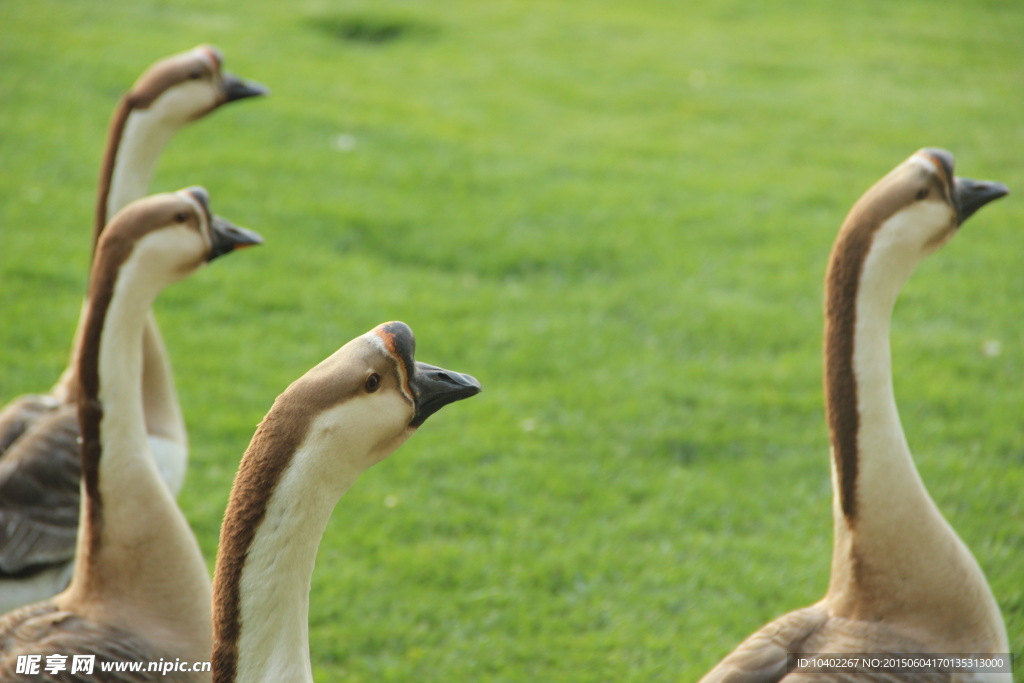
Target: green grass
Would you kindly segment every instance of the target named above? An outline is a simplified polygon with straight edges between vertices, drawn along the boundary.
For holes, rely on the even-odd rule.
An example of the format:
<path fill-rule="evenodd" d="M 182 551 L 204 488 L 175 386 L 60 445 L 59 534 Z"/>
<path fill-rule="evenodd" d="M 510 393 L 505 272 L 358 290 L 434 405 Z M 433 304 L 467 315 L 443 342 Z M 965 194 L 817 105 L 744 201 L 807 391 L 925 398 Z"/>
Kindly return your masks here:
<path fill-rule="evenodd" d="M 48 387 L 62 369 L 84 285 L 94 187 L 106 126 L 119 94 L 155 59 L 206 40 L 224 49 L 229 68 L 273 87 L 271 99 L 230 107 L 177 136 L 162 159 L 154 191 L 204 183 L 217 213 L 264 233 L 268 245 L 219 263 L 162 295 L 158 309 L 191 433 L 192 464 L 181 501 L 212 567 L 219 523 L 235 468 L 256 424 L 285 385 L 354 336 L 385 320 L 403 319 L 417 332 L 420 359 L 477 375 L 486 393 L 442 412 L 396 455 L 365 475 L 338 507 L 320 549 L 312 590 L 311 647 L 317 681 L 692 681 L 764 621 L 820 598 L 826 587 L 831 546 L 831 498 L 820 374 L 821 285 L 828 249 L 846 210 L 869 185 L 922 145 L 950 148 L 963 175 L 998 179 L 1024 192 L 1024 6 L 1007 0 L 815 2 L 522 1 L 92 1 L 0 2 L 0 390 L 2 398 Z M 1018 659 L 1024 655 L 1024 204 L 1013 196 L 980 212 L 951 244 L 918 268 L 896 308 L 893 332 L 896 390 L 908 438 L 929 491 L 981 563 L 1002 608 Z M 333 141 L 354 135 L 355 149 L 340 152 Z M 1002 343 L 996 358 L 981 352 L 991 339 Z"/>

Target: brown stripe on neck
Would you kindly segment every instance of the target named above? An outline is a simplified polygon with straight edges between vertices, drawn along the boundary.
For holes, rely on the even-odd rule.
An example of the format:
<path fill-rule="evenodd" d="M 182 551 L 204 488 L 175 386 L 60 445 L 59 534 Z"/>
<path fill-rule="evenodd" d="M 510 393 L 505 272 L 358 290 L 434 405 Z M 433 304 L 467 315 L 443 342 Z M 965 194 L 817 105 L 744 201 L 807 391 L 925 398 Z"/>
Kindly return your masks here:
<path fill-rule="evenodd" d="M 857 481 L 859 465 L 859 437 L 860 423 L 857 383 L 854 366 L 857 298 L 865 261 L 877 232 L 888 219 L 906 204 L 906 198 L 899 193 L 888 192 L 891 174 L 875 185 L 854 205 L 842 226 L 831 253 L 826 278 L 825 323 L 824 346 L 826 412 L 838 483 L 841 508 L 847 521 L 852 524 L 857 516 Z"/>
<path fill-rule="evenodd" d="M 102 451 L 101 423 L 103 415 L 103 406 L 99 396 L 101 385 L 99 369 L 101 343 L 107 317 L 121 267 L 131 254 L 135 241 L 121 240 L 105 240 L 103 251 L 97 250 L 89 290 L 89 304 L 81 346 L 77 361 L 77 375 L 79 386 L 77 401 L 82 442 L 81 449 L 82 470 L 86 500 L 86 525 L 82 527 L 88 536 L 86 545 L 90 557 L 95 557 L 102 531 L 102 501 L 99 486 L 99 468 Z"/>
<path fill-rule="evenodd" d="M 131 95 L 126 95 L 121 100 L 114 114 L 109 127 L 106 147 L 102 164 L 94 220 L 93 247 L 93 258 L 94 258 L 99 239 L 107 222 L 110 191 L 118 153 L 122 142 L 127 121 L 135 107 Z"/>
<path fill-rule="evenodd" d="M 103 405 L 100 399 L 101 381 L 99 365 L 102 342 L 110 307 L 122 268 L 131 255 L 136 244 L 148 233 L 163 227 L 171 221 L 169 214 L 175 208 L 166 206 L 166 199 L 156 197 L 139 201 L 119 212 L 99 241 L 91 271 L 88 293 L 88 308 L 80 347 L 76 362 L 76 373 L 78 385 L 77 400 L 82 443 L 81 458 L 86 504 L 85 533 L 88 537 L 86 547 L 93 558 L 100 542 L 102 526 L 102 501 L 99 486 L 99 469 L 103 450 L 101 428 Z"/>
<path fill-rule="evenodd" d="M 188 79 L 193 60 L 179 56 L 161 62 L 147 70 L 134 85 L 131 91 L 123 96 L 114 112 L 109 128 L 106 146 L 100 174 L 93 235 L 94 258 L 96 246 L 107 222 L 110 190 L 117 158 L 122 143 L 127 120 L 134 110 L 146 110 L 168 89 Z"/>
<path fill-rule="evenodd" d="M 284 406 L 278 410 L 280 400 L 260 424 L 243 458 L 233 486 L 221 531 L 213 588 L 213 620 L 214 642 L 211 662 L 214 683 L 234 682 L 237 674 L 238 644 L 241 633 L 241 603 L 240 586 L 244 565 L 257 531 L 265 516 L 273 494 L 304 438 L 312 417 L 307 413 L 289 410 Z"/>
<path fill-rule="evenodd" d="M 213 585 L 213 641 L 212 663 L 213 683 L 234 683 L 236 679 L 241 631 L 241 579 L 248 555 L 275 491 L 306 437 L 315 418 L 324 411 L 352 397 L 362 388 L 362 366 L 356 365 L 347 371 L 335 371 L 329 358 L 294 382 L 278 398 L 258 428 L 243 458 L 234 482 L 222 525 Z"/>

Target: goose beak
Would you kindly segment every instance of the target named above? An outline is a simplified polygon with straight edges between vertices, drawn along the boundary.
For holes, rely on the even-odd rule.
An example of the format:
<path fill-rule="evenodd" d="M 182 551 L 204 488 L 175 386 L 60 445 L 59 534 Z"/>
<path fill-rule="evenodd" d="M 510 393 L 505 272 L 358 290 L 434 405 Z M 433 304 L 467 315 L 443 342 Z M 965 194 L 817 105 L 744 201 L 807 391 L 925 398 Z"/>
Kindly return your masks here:
<path fill-rule="evenodd" d="M 954 183 L 954 202 L 957 209 L 959 222 L 961 224 L 986 204 L 1005 196 L 1009 193 L 1007 186 L 1001 183 L 992 181 L 980 181 L 967 178 L 957 177 Z"/>
<path fill-rule="evenodd" d="M 481 392 L 481 384 L 472 376 L 447 370 L 420 362 L 416 362 L 414 375 L 409 384 L 415 396 L 415 414 L 409 426 L 417 428 L 429 417 L 445 406 L 473 396 Z"/>
<path fill-rule="evenodd" d="M 226 98 L 225 102 L 231 102 L 242 99 L 251 97 L 267 95 L 270 91 L 267 87 L 256 82 L 244 80 L 228 72 L 224 72 L 222 76 L 222 85 Z"/>
<path fill-rule="evenodd" d="M 239 226 L 234 225 L 228 221 L 218 216 L 213 216 L 210 226 L 212 245 L 207 261 L 211 261 L 221 256 L 242 248 L 262 244 L 264 240 L 258 233 Z"/>

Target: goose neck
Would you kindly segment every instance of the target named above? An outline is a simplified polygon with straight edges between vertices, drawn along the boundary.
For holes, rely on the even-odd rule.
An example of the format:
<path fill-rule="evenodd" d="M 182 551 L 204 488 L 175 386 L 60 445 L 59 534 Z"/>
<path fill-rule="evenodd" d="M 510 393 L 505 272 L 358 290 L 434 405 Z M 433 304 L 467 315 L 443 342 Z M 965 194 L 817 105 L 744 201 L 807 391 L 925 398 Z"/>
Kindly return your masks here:
<path fill-rule="evenodd" d="M 101 180 L 108 190 L 105 200 L 101 198 L 102 205 L 98 219 L 104 223 L 108 222 L 117 212 L 129 203 L 147 194 L 160 154 L 178 128 L 160 116 L 158 111 L 134 108 L 125 102 L 119 110 L 119 115 L 125 117 L 120 127 L 117 120 L 112 127 L 109 153 L 112 163 L 108 162 L 106 171 L 109 177 Z"/>
<path fill-rule="evenodd" d="M 225 517 L 215 579 L 213 672 L 215 683 L 245 682 L 312 681 L 308 639 L 309 592 L 318 546 L 335 505 L 354 482 L 363 468 L 346 462 L 344 451 L 322 447 L 316 439 L 307 438 L 297 445 L 287 417 L 272 411 L 260 426 L 242 462 Z M 333 470 L 328 477 L 325 465 Z"/>
<path fill-rule="evenodd" d="M 147 316 L 158 290 L 140 274 L 137 265 L 130 261 L 123 264 L 110 264 L 118 269 L 109 288 L 102 287 L 109 281 L 105 278 L 93 278 L 102 286 L 93 288 L 86 319 L 85 335 L 79 361 L 81 392 L 80 405 L 86 410 L 82 418 L 83 440 L 95 440 L 95 462 L 83 463 L 87 474 L 86 496 L 102 497 L 103 490 L 110 490 L 113 495 L 129 470 L 128 481 L 135 477 L 136 461 L 146 461 L 138 456 L 148 450 L 141 392 L 142 354 L 142 336 Z"/>
<path fill-rule="evenodd" d="M 826 399 L 831 442 L 834 495 L 834 546 L 829 594 L 830 608 L 839 616 L 873 620 L 899 618 L 930 633 L 947 621 L 971 619 L 981 623 L 981 630 L 992 630 L 985 620 L 998 613 L 977 563 L 935 506 L 918 474 L 900 422 L 893 387 L 890 344 L 891 315 L 898 293 L 919 259 L 914 252 L 901 251 L 884 224 L 863 250 L 860 261 L 848 258 L 837 248 L 830 265 L 827 289 L 825 355 Z M 958 593 L 950 594 L 948 576 L 958 576 Z M 971 605 L 985 605 L 981 613 Z"/>
<path fill-rule="evenodd" d="M 94 267 L 82 344 L 77 366 L 80 387 L 79 416 L 82 435 L 83 498 L 74 576 L 70 587 L 60 600 L 77 606 L 115 603 L 132 605 L 123 625 L 152 624 L 154 633 L 173 633 L 191 649 L 187 652 L 202 659 L 209 651 L 209 581 L 201 553 L 184 517 L 159 477 L 148 446 L 142 403 L 142 337 L 150 307 L 163 285 L 140 259 L 100 253 Z M 143 549 L 125 556 L 126 548 Z"/>
<path fill-rule="evenodd" d="M 102 231 L 115 214 L 131 202 L 146 196 L 161 152 L 177 129 L 150 111 L 134 108 L 130 96 L 124 96 L 116 109 L 108 131 L 107 144 L 101 169 L 93 233 L 94 255 Z M 77 400 L 78 381 L 75 370 L 83 341 L 89 308 L 87 297 L 80 314 L 73 341 L 70 363 L 51 392 L 61 401 Z"/>
<path fill-rule="evenodd" d="M 859 524 L 866 511 L 861 499 L 895 483 L 883 473 L 897 476 L 901 485 L 914 469 L 900 423 L 893 390 L 889 338 L 891 316 L 896 297 L 916 262 L 891 244 L 885 224 L 878 230 L 844 228 L 833 251 L 826 284 L 825 375 L 826 411 L 829 425 L 838 516 L 848 525 Z"/>
<path fill-rule="evenodd" d="M 132 275 L 138 272 L 129 262 L 120 262 L 100 254 L 94 266 L 90 287 L 90 298 L 85 308 L 81 345 L 75 362 L 79 388 L 79 418 L 82 442 L 83 491 L 82 508 L 83 532 L 79 534 L 78 563 L 83 581 L 91 575 L 87 570 L 100 555 L 104 533 L 104 506 L 109 496 L 116 508 L 118 486 L 128 485 L 132 490 L 140 453 L 147 449 L 141 398 L 142 333 L 147 312 L 156 294 L 142 283 L 135 288 Z"/>

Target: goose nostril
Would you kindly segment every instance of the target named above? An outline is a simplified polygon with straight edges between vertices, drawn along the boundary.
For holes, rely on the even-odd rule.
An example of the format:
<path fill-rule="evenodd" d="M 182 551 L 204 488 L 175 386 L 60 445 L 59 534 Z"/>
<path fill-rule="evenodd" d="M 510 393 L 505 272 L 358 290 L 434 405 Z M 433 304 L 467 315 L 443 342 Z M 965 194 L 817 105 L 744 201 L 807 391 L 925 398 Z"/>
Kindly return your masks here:
<path fill-rule="evenodd" d="M 428 375 L 431 379 L 457 385 L 462 383 L 459 382 L 449 374 L 445 372 L 433 372 Z"/>

